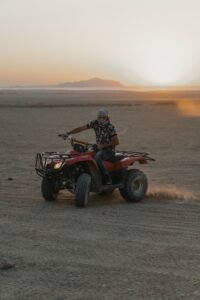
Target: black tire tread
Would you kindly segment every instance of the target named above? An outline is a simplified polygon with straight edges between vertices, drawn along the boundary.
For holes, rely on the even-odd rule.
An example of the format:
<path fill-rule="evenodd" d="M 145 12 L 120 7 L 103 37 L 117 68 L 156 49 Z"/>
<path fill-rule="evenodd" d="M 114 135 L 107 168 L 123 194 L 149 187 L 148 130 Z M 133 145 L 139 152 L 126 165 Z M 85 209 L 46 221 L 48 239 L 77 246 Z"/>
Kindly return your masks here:
<path fill-rule="evenodd" d="M 128 202 L 139 202 L 144 196 L 148 188 L 148 181 L 146 176 L 141 170 L 137 169 L 130 169 L 132 170 L 128 170 L 127 173 L 125 180 L 125 184 L 124 188 L 123 188 L 119 190 L 122 197 Z M 143 176 L 144 182 L 144 190 L 142 195 L 141 196 L 137 196 L 133 194 L 130 188 L 131 182 L 136 175 L 138 175 L 138 174 Z"/>
<path fill-rule="evenodd" d="M 75 206 L 80 207 L 84 207 L 86 206 L 85 199 L 85 194 L 88 188 L 88 184 L 89 186 L 91 183 L 91 178 L 89 174 L 85 173 L 84 173 L 79 176 L 79 177 L 76 184 L 75 197 Z"/>
<path fill-rule="evenodd" d="M 51 183 L 50 179 L 46 178 L 48 177 L 43 177 L 42 180 L 41 186 L 41 190 L 43 197 L 45 200 L 50 202 L 51 201 L 55 201 L 57 196 L 58 192 L 56 192 L 54 188 L 52 183 Z"/>

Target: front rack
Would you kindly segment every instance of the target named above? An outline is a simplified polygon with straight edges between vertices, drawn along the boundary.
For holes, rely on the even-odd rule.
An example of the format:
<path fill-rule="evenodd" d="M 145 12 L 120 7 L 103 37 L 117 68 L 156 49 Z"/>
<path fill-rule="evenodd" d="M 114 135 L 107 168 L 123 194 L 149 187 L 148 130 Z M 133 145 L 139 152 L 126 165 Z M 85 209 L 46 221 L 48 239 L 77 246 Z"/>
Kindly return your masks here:
<path fill-rule="evenodd" d="M 52 152 L 44 152 L 42 153 L 37 153 L 36 157 L 35 168 L 36 172 L 39 176 L 44 177 L 47 173 L 51 173 L 49 172 L 53 170 L 52 169 L 48 169 L 48 166 L 51 166 L 57 162 L 60 163 L 59 167 L 57 170 L 57 171 L 62 168 L 65 161 L 65 160 L 70 158 L 71 157 L 68 153 Z"/>

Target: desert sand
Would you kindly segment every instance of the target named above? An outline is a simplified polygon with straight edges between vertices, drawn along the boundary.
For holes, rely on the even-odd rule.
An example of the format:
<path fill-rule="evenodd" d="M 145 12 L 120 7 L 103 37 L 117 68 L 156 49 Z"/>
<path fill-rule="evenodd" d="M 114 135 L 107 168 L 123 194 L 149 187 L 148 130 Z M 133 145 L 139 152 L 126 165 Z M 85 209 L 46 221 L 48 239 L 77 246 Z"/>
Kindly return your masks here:
<path fill-rule="evenodd" d="M 0 300 L 47 299 L 83 299 L 87 300 L 114 299 L 124 300 L 157 299 L 200 299 L 200 186 L 199 182 L 200 166 L 200 141 L 199 136 L 200 116 L 184 115 L 172 98 L 169 102 L 153 101 L 153 95 L 150 101 L 145 101 L 134 96 L 129 92 L 107 92 L 41 91 L 1 90 L 0 95 L 0 155 L 1 159 L 0 170 Z M 40 187 L 40 179 L 34 171 L 35 156 L 37 152 L 48 151 L 64 151 L 70 146 L 56 136 L 77 126 L 82 125 L 95 118 L 97 108 L 107 105 L 120 138 L 120 149 L 149 152 L 157 161 L 144 165 L 135 165 L 147 174 L 149 181 L 149 190 L 145 199 L 137 204 L 126 203 L 117 191 L 110 197 L 91 195 L 88 207 L 84 209 L 74 208 L 73 195 L 62 192 L 55 203 L 46 203 L 41 196 Z M 83 139 L 93 142 L 95 137 L 91 130 L 77 135 Z"/>

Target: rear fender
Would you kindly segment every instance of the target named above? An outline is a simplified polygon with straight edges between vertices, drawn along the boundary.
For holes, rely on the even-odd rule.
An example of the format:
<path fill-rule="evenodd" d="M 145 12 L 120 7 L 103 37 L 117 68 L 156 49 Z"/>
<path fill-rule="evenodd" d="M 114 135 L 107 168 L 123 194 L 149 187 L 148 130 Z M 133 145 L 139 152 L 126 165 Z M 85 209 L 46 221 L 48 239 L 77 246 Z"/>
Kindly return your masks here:
<path fill-rule="evenodd" d="M 113 172 L 122 169 L 126 169 L 130 166 L 132 166 L 135 162 L 139 162 L 141 164 L 147 164 L 147 160 L 143 157 L 142 156 L 140 157 L 127 157 L 119 161 L 112 163 L 108 161 L 105 162 L 106 168 L 107 168 L 109 172 Z"/>

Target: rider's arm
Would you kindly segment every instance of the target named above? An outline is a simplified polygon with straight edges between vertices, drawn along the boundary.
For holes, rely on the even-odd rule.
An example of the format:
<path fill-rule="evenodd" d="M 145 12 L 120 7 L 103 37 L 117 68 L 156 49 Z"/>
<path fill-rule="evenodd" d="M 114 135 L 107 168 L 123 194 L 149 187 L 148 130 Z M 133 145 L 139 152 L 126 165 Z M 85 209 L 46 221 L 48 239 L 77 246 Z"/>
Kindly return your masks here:
<path fill-rule="evenodd" d="M 72 130 L 67 132 L 69 135 L 78 133 L 88 129 L 87 125 L 83 125 L 85 126 L 78 127 Z"/>
<path fill-rule="evenodd" d="M 98 145 L 98 148 L 102 149 L 111 148 L 112 147 L 113 148 L 118 145 L 119 145 L 119 140 L 117 135 L 114 135 L 111 139 L 111 143 L 102 145 Z"/>
<path fill-rule="evenodd" d="M 84 131 L 88 129 L 94 128 L 95 125 L 97 121 L 95 120 L 96 121 L 91 121 L 91 122 L 85 125 L 74 129 L 66 133 L 70 134 L 74 134 Z"/>
<path fill-rule="evenodd" d="M 111 142 L 113 146 L 115 146 L 119 145 L 119 139 L 117 135 L 115 135 L 111 138 Z"/>

